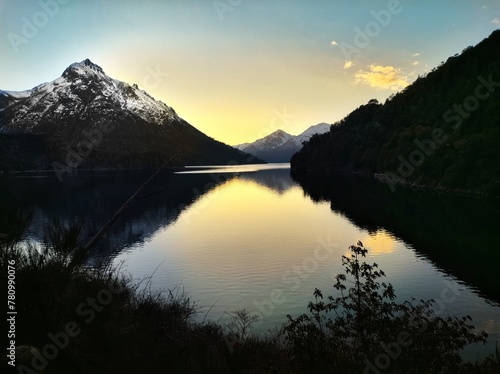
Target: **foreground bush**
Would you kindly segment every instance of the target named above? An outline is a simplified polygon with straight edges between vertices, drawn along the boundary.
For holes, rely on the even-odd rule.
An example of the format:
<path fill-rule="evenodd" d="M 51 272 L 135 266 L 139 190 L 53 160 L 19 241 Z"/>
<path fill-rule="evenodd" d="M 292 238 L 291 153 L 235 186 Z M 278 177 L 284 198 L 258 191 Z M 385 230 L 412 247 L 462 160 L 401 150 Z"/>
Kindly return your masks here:
<path fill-rule="evenodd" d="M 179 288 L 164 293 L 152 291 L 148 278 L 138 284 L 120 274 L 120 269 L 107 266 L 96 269 L 85 266 L 84 256 L 74 249 L 79 247 L 79 227 L 64 228 L 58 224 L 47 229 L 48 234 L 44 243 L 36 245 L 21 245 L 22 232 L 16 232 L 0 242 L 0 269 L 2 292 L 6 295 L 7 263 L 14 261 L 16 269 L 16 344 L 25 354 L 18 356 L 33 356 L 15 362 L 23 365 L 13 372 L 29 373 L 138 373 L 161 372 L 201 372 L 212 369 L 218 372 L 226 372 L 224 356 L 226 348 L 221 327 L 209 323 L 195 324 L 192 319 L 197 310 L 194 304 Z M 8 217 L 11 222 L 16 221 L 19 227 L 28 222 L 29 216 L 22 214 Z M 3 362 L 1 372 L 8 366 Z"/>
<path fill-rule="evenodd" d="M 350 246 L 351 257 L 342 256 L 342 263 L 345 267 L 345 274 L 337 274 L 334 286 L 338 293 L 337 297 L 330 296 L 325 300 L 321 291 L 316 289 L 314 293 L 315 301 L 308 304 L 309 314 L 304 314 L 294 319 L 288 315 L 287 335 L 293 355 L 302 372 L 342 372 L 348 370 L 361 373 L 427 373 L 494 372 L 495 361 L 492 357 L 481 365 L 462 362 L 459 352 L 468 344 L 486 342 L 487 334 L 483 332 L 475 332 L 474 325 L 467 323 L 471 316 L 441 318 L 434 313 L 434 300 L 415 302 L 414 299 L 400 303 L 395 302 L 396 297 L 393 285 L 378 281 L 385 276 L 376 263 L 370 264 L 360 261 L 360 257 L 365 257 L 368 250 L 359 241 L 357 246 Z"/>

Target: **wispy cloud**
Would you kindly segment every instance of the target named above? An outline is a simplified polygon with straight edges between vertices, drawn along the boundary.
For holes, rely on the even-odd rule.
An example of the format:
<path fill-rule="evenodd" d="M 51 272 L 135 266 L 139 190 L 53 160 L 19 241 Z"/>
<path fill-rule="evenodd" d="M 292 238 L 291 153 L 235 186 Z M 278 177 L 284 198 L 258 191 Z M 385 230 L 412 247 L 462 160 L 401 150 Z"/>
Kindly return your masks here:
<path fill-rule="evenodd" d="M 418 61 L 414 61 L 410 64 L 413 66 L 417 66 L 421 63 Z"/>
<path fill-rule="evenodd" d="M 354 62 L 352 61 L 346 61 L 344 65 L 344 69 L 346 69 L 346 70 L 351 68 L 354 64 Z"/>
<path fill-rule="evenodd" d="M 492 20 L 491 23 L 492 24 L 496 26 L 500 26 L 500 19 L 496 18 Z"/>
<path fill-rule="evenodd" d="M 369 71 L 365 71 L 361 70 L 356 73 L 356 82 L 359 83 L 365 84 L 377 89 L 387 89 L 398 90 L 404 88 L 410 84 L 400 70 L 392 66 L 373 65 L 375 64 L 369 66 Z"/>
<path fill-rule="evenodd" d="M 339 44 L 335 41 L 332 41 L 330 44 L 333 46 L 337 46 Z"/>
<path fill-rule="evenodd" d="M 415 53 L 411 56 L 414 57 L 419 57 L 421 54 L 417 52 L 418 53 Z"/>

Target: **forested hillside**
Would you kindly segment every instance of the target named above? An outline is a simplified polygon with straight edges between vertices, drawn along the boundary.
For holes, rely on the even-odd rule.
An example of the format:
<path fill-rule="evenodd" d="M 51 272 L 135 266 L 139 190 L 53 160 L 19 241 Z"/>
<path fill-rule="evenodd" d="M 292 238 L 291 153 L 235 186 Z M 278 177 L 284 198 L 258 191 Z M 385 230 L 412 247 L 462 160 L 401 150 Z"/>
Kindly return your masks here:
<path fill-rule="evenodd" d="M 388 181 L 393 185 L 395 181 L 422 186 L 454 190 L 464 190 L 499 195 L 500 191 L 500 33 L 498 29 L 476 46 L 466 48 L 463 52 L 452 57 L 424 77 L 420 77 L 411 85 L 386 101 L 383 105 L 374 100 L 358 108 L 342 120 L 334 124 L 328 133 L 314 136 L 291 160 L 294 171 L 333 172 L 359 172 L 377 176 Z"/>

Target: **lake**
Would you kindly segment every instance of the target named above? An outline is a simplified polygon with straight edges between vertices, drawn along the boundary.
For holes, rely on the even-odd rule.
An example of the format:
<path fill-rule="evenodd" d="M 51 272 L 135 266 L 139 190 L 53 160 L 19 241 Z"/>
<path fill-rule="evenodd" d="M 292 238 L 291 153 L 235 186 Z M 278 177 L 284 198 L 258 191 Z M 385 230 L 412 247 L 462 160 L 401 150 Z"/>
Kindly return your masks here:
<path fill-rule="evenodd" d="M 500 253 L 495 243 L 499 230 L 500 202 L 494 199 L 450 195 L 399 188 L 392 192 L 388 186 L 371 180 L 333 176 L 291 175 L 289 164 L 191 168 L 162 174 L 154 180 L 100 241 L 89 264 L 112 263 L 139 280 L 152 276 L 153 288 L 186 292 L 199 306 L 198 320 L 225 321 L 228 312 L 243 308 L 260 317 L 255 330 L 263 332 L 285 323 L 287 314 L 297 316 L 305 311 L 316 287 L 326 295 L 334 294 L 334 276 L 342 271 L 341 256 L 349 253 L 348 247 L 360 241 L 370 250 L 365 261 L 377 263 L 394 287 L 399 299 L 437 299 L 435 310 L 438 315 L 471 315 L 474 325 L 490 334 L 487 346 L 472 347 L 466 353 L 471 359 L 493 352 L 500 335 L 500 283 L 497 276 Z M 54 176 L 4 177 L 0 182 L 0 209 L 11 209 L 18 206 L 34 211 L 34 218 L 29 233 L 31 240 L 42 241 L 47 225 L 57 219 L 66 225 L 80 220 L 84 223 L 83 236 L 87 239 L 97 232 L 113 214 L 148 177 L 148 172 L 99 172 L 68 177 L 60 184 Z"/>

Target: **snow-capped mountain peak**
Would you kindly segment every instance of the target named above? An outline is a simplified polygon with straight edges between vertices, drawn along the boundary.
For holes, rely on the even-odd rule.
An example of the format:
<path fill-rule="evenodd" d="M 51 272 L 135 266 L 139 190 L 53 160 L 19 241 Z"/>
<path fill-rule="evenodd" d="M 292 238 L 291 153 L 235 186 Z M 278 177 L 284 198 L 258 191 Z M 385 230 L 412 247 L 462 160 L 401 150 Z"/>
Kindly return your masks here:
<path fill-rule="evenodd" d="M 59 180 L 66 174 L 78 168 L 118 168 L 157 167 L 176 154 L 174 162 L 178 165 L 222 164 L 233 160 L 243 163 L 262 161 L 234 149 L 209 137 L 178 116 L 175 111 L 164 103 L 155 99 L 136 84 L 129 84 L 109 77 L 101 67 L 88 59 L 69 65 L 57 79 L 20 92 L 0 91 L 0 132 L 2 139 L 0 150 L 0 163 L 3 170 L 54 170 Z"/>
<path fill-rule="evenodd" d="M 105 74 L 102 68 L 88 59 L 83 60 L 83 61 L 71 64 L 68 68 L 66 68 L 62 75 L 63 77 L 67 77 L 73 74 L 82 75 L 87 75 L 91 73 L 102 75 L 106 75 Z"/>
<path fill-rule="evenodd" d="M 269 162 L 289 162 L 291 156 L 301 148 L 303 142 L 307 141 L 315 134 L 320 134 L 329 131 L 331 125 L 326 123 L 321 123 L 310 127 L 297 136 L 291 135 L 280 129 L 252 143 L 246 143 L 234 146 L 241 150 L 252 154 Z"/>
<path fill-rule="evenodd" d="M 106 75 L 102 68 L 88 59 L 80 62 L 74 63 L 64 70 L 62 76 L 51 82 L 39 85 L 30 90 L 19 92 L 0 92 L 0 111 L 7 106 L 16 105 L 16 109 L 13 113 L 14 118 L 10 118 L 8 130 L 0 122 L 0 131 L 8 131 L 38 132 L 37 129 L 40 125 L 49 121 L 57 125 L 62 117 L 74 116 L 76 112 L 82 121 L 101 112 L 108 113 L 113 111 L 122 115 L 126 113 L 132 116 L 136 116 L 147 122 L 159 125 L 167 125 L 171 122 L 179 119 L 175 111 L 164 103 L 155 99 L 139 88 L 137 84 L 131 85 L 112 78 Z"/>
<path fill-rule="evenodd" d="M 330 130 L 331 124 L 325 123 L 319 123 L 319 124 L 311 126 L 298 136 L 306 136 L 311 137 L 312 135 L 324 133 Z"/>
<path fill-rule="evenodd" d="M 270 148 L 276 148 L 282 145 L 294 137 L 282 130 L 276 130 L 276 131 L 262 139 L 258 140 L 254 143 L 253 143 L 255 147 L 260 147 L 264 146 Z"/>

